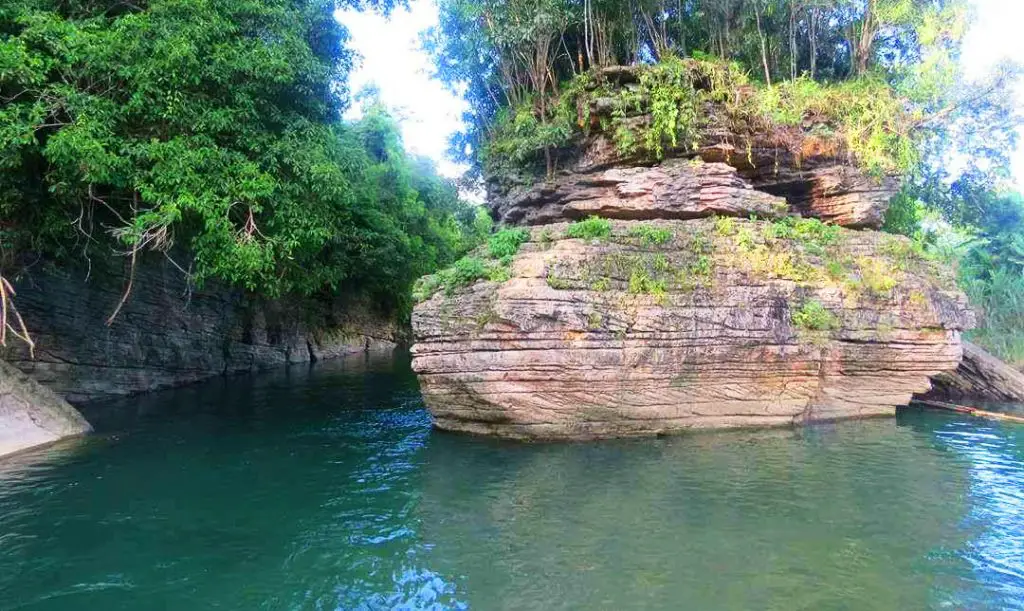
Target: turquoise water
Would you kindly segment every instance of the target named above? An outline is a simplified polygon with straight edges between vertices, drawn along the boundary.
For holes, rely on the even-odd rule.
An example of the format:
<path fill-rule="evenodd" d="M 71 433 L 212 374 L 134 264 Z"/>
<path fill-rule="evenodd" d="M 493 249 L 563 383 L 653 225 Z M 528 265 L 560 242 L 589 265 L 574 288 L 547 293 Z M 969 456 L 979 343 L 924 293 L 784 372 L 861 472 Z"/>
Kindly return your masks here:
<path fill-rule="evenodd" d="M 87 410 L 101 433 L 89 439 L 0 462 L 0 609 L 66 610 L 339 609 L 1024 609 L 1024 428 L 938 414 L 907 412 L 897 418 L 784 431 L 702 434 L 652 440 L 559 445 L 525 445 L 432 432 L 406 361 L 359 358 L 245 378 L 236 378 L 104 405 Z"/>

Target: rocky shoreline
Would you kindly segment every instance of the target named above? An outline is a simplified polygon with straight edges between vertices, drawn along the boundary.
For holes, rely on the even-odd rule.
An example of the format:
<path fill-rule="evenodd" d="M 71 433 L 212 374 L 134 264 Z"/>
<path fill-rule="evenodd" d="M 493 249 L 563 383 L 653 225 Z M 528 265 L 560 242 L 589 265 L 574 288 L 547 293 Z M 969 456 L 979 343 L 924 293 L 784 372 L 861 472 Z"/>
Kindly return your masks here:
<path fill-rule="evenodd" d="M 392 348 L 404 342 L 407 332 L 387 316 L 377 313 L 366 303 L 341 299 L 289 298 L 270 300 L 213 284 L 197 289 L 187 286 L 183 274 L 166 260 L 153 256 L 136 269 L 133 291 L 114 321 L 108 325 L 107 319 L 123 293 L 123 272 L 118 265 L 101 269 L 71 266 L 60 269 L 39 268 L 16 283 L 19 309 L 37 345 L 32 355 L 26 346 L 13 342 L 0 353 L 0 455 L 88 431 L 88 426 L 72 405 L 171 388 L 220 376 L 252 372 L 284 365 L 309 363 L 373 349 Z"/>

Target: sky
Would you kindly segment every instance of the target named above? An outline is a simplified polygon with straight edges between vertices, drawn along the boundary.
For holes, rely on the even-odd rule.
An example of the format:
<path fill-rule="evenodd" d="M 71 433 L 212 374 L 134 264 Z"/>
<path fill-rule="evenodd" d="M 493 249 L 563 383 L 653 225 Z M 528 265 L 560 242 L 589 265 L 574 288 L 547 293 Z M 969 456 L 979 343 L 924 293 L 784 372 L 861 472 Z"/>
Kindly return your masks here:
<path fill-rule="evenodd" d="M 410 0 L 408 10 L 395 10 L 388 19 L 373 12 L 341 11 L 336 16 L 350 31 L 352 48 L 362 57 L 360 63 L 349 79 L 353 92 L 369 85 L 377 86 L 383 103 L 399 116 L 406 148 L 436 160 L 441 174 L 456 178 L 465 168 L 446 159 L 447 137 L 459 129 L 465 102 L 431 76 L 431 60 L 421 49 L 420 33 L 437 24 L 436 0 Z M 968 76 L 980 78 L 999 62 L 1009 58 L 1024 63 L 1024 0 L 972 0 L 976 13 L 976 18 L 964 42 L 962 60 Z M 1019 146 L 1014 155 L 1014 177 L 1019 188 L 1024 189 L 1024 146 Z M 1018 89 L 1018 98 L 1024 107 L 1024 83 Z M 350 116 L 359 116 L 359 107 L 350 109 Z"/>
<path fill-rule="evenodd" d="M 336 16 L 350 30 L 350 46 L 362 57 L 359 66 L 350 76 L 350 86 L 353 93 L 371 84 L 379 89 L 381 100 L 399 118 L 406 147 L 416 153 L 433 158 L 442 174 L 454 178 L 466 170 L 446 158 L 448 136 L 459 130 L 466 103 L 458 96 L 448 91 L 441 82 L 432 77 L 432 60 L 421 50 L 420 33 L 437 24 L 437 7 L 434 0 L 410 0 L 408 10 L 395 10 L 388 19 L 372 11 L 339 11 Z M 360 109 L 356 106 L 349 111 L 352 116 L 358 116 Z"/>

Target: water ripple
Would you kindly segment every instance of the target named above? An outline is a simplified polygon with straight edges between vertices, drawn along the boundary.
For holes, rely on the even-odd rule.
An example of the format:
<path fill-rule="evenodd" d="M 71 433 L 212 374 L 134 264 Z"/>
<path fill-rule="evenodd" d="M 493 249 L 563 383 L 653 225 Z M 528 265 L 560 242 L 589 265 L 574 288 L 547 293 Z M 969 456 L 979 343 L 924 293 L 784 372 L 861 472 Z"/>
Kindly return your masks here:
<path fill-rule="evenodd" d="M 235 609 L 776 609 L 1020 609 L 1024 600 L 1024 432 L 980 421 L 905 412 L 896 420 L 847 423 L 795 430 L 693 435 L 655 440 L 526 445 L 432 432 L 407 362 L 355 360 L 228 380 L 94 407 L 101 433 L 83 443 L 0 466 L 0 609 L 152 610 Z"/>

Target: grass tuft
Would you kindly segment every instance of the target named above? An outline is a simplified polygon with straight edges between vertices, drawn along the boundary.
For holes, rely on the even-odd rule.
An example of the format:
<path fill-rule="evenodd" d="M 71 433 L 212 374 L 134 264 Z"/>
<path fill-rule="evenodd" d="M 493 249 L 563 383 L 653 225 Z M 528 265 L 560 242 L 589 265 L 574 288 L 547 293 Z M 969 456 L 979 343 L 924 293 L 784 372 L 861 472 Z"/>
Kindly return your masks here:
<path fill-rule="evenodd" d="M 602 240 L 608 238 L 611 234 L 612 227 L 610 220 L 592 216 L 584 220 L 575 222 L 570 225 L 567 230 L 567 236 L 571 238 L 584 239 L 595 239 Z"/>
<path fill-rule="evenodd" d="M 791 321 L 798 327 L 805 330 L 822 331 L 837 329 L 840 327 L 838 317 L 830 311 L 822 304 L 818 301 L 814 300 L 807 300 L 802 304 L 800 308 L 791 313 Z"/>

